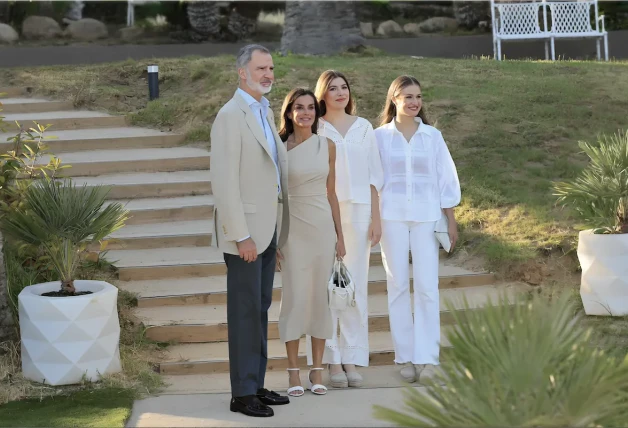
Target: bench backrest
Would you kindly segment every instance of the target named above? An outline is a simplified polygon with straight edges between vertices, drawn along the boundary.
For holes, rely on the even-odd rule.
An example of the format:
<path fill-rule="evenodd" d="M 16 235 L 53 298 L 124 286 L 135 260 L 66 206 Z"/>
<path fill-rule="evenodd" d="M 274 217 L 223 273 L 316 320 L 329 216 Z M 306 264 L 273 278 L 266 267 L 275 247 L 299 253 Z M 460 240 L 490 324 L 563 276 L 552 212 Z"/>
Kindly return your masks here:
<path fill-rule="evenodd" d="M 598 30 L 597 19 L 597 0 L 591 1 L 578 1 L 556 2 L 548 2 L 551 16 L 551 32 L 556 34 L 567 33 L 589 33 Z M 595 30 L 591 24 L 591 7 L 593 7 L 595 14 Z"/>
<path fill-rule="evenodd" d="M 495 4 L 497 15 L 493 12 L 494 20 L 493 24 L 494 32 L 500 35 L 527 35 L 542 34 L 544 31 L 540 24 L 542 17 L 541 13 L 542 2 L 528 2 L 524 3 L 507 3 Z"/>

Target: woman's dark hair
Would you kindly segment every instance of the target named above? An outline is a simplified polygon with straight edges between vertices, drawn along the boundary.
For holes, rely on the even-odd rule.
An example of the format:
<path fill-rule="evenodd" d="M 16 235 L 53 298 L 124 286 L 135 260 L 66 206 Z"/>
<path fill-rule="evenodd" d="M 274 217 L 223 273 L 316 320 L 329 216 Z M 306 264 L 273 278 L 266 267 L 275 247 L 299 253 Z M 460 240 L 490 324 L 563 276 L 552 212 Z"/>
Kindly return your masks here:
<path fill-rule="evenodd" d="M 315 90 L 316 98 L 320 104 L 321 112 L 321 116 L 326 115 L 326 104 L 324 99 L 326 92 L 327 92 L 332 81 L 337 78 L 342 78 L 345 82 L 349 91 L 349 100 L 347 105 L 345 108 L 345 112 L 350 115 L 356 115 L 356 106 L 352 94 L 350 85 L 346 77 L 343 73 L 333 70 L 327 70 L 321 74 L 317 82 Z"/>
<path fill-rule="evenodd" d="M 402 75 L 395 79 L 390 85 L 382 112 L 380 114 L 380 127 L 391 122 L 397 113 L 396 106 L 393 100 L 400 92 L 400 91 L 409 86 L 415 85 L 421 88 L 421 86 L 418 80 L 412 76 Z M 430 125 L 426 114 L 423 104 L 416 117 L 420 117 L 424 123 Z"/>
<path fill-rule="evenodd" d="M 284 143 L 293 132 L 294 134 L 294 125 L 292 120 L 287 116 L 292 110 L 294 103 L 300 96 L 311 96 L 314 102 L 316 115 L 312 127 L 312 132 L 316 135 L 319 118 L 321 117 L 321 111 L 320 106 L 314 94 L 311 90 L 303 88 L 294 88 L 285 98 L 281 110 L 280 128 L 278 132 L 281 139 Z"/>

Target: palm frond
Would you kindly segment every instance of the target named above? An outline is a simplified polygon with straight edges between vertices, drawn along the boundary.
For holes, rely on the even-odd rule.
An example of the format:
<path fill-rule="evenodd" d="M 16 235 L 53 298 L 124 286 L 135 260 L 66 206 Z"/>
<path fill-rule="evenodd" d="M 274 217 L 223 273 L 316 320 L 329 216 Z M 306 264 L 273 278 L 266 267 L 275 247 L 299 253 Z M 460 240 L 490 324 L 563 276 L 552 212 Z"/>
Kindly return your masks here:
<path fill-rule="evenodd" d="M 553 183 L 554 195 L 558 197 L 558 204 L 572 207 L 588 227 L 608 233 L 628 233 L 628 131 L 624 134 L 614 134 L 609 137 L 603 135 L 595 146 L 586 142 L 580 142 L 579 146 L 589 158 L 590 162 L 580 175 L 573 180 Z"/>
<path fill-rule="evenodd" d="M 628 412 L 628 363 L 610 357 L 588 345 L 590 333 L 582 328 L 575 308 L 568 294 L 551 300 L 541 296 L 517 296 L 508 300 L 504 294 L 496 303 L 491 302 L 481 309 L 474 311 L 467 301 L 455 306 L 464 310 L 452 311 L 457 327 L 447 332 L 447 336 L 452 346 L 452 353 L 441 363 L 441 372 L 428 384 L 425 392 L 406 391 L 403 411 L 376 406 L 376 417 L 403 426 L 598 426 L 615 426 L 625 423 Z M 452 302 L 446 302 L 448 309 L 454 309 Z"/>
<path fill-rule="evenodd" d="M 102 186 L 76 186 L 68 179 L 61 181 L 42 179 L 24 189 L 23 204 L 7 212 L 0 222 L 0 230 L 9 238 L 43 248 L 62 281 L 71 283 L 87 244 L 100 241 L 123 226 L 128 216 L 128 211 L 119 203 L 111 203 L 105 206 L 109 189 Z"/>

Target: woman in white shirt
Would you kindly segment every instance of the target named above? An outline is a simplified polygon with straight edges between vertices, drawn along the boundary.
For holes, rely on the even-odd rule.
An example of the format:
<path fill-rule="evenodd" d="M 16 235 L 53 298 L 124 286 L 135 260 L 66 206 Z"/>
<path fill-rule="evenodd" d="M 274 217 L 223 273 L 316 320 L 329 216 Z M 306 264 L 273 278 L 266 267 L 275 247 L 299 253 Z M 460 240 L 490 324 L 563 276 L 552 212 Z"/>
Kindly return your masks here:
<path fill-rule="evenodd" d="M 336 162 L 336 192 L 339 202 L 346 252 L 343 260 L 355 283 L 356 305 L 341 311 L 332 311 L 334 332 L 339 324 L 340 338 L 336 333 L 331 340 L 327 340 L 323 360 L 323 364 L 329 364 L 331 385 L 336 388 L 361 386 L 363 382 L 362 376 L 357 372 L 356 366 L 369 366 L 368 319 L 368 281 L 370 249 L 380 241 L 381 233 L 378 193 L 383 183 L 383 172 L 372 125 L 366 119 L 355 116 L 355 104 L 347 78 L 340 72 L 328 69 L 319 78 L 314 92 L 320 104 L 322 117 L 319 121 L 318 134 L 326 137 L 335 143 L 337 153 Z M 312 353 L 308 352 L 308 361 Z"/>
<path fill-rule="evenodd" d="M 440 331 L 439 292 L 438 288 L 439 244 L 434 232 L 436 223 L 444 214 L 449 222 L 448 231 L 452 249 L 457 239 L 457 228 L 453 208 L 459 204 L 461 197 L 460 185 L 455 165 L 440 131 L 429 125 L 422 107 L 422 94 L 419 82 L 412 76 L 399 76 L 390 86 L 381 116 L 381 125 L 375 132 L 384 171 L 384 185 L 380 193 L 382 225 L 382 256 L 387 275 L 387 282 L 390 324 L 395 353 L 395 362 L 404 366 L 401 370 L 402 377 L 409 382 L 416 381 L 427 365 L 439 365 Z M 412 254 L 414 299 L 414 321 L 410 294 L 409 265 L 409 250 Z"/>

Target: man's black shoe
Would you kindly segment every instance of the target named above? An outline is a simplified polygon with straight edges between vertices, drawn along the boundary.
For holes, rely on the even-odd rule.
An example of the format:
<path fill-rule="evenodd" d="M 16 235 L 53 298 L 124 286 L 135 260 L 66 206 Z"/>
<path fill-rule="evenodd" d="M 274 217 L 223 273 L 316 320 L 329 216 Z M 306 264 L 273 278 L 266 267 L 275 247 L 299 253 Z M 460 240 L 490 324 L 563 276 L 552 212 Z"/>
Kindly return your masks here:
<path fill-rule="evenodd" d="M 262 403 L 270 406 L 273 405 L 283 405 L 291 403 L 288 396 L 282 396 L 274 391 L 270 391 L 264 388 L 262 388 L 257 391 L 257 396 Z"/>
<path fill-rule="evenodd" d="M 230 404 L 230 410 L 233 412 L 239 412 L 245 415 L 255 417 L 269 417 L 274 416 L 274 411 L 269 407 L 263 403 L 254 395 L 248 395 L 250 396 L 238 397 L 233 397 Z"/>

